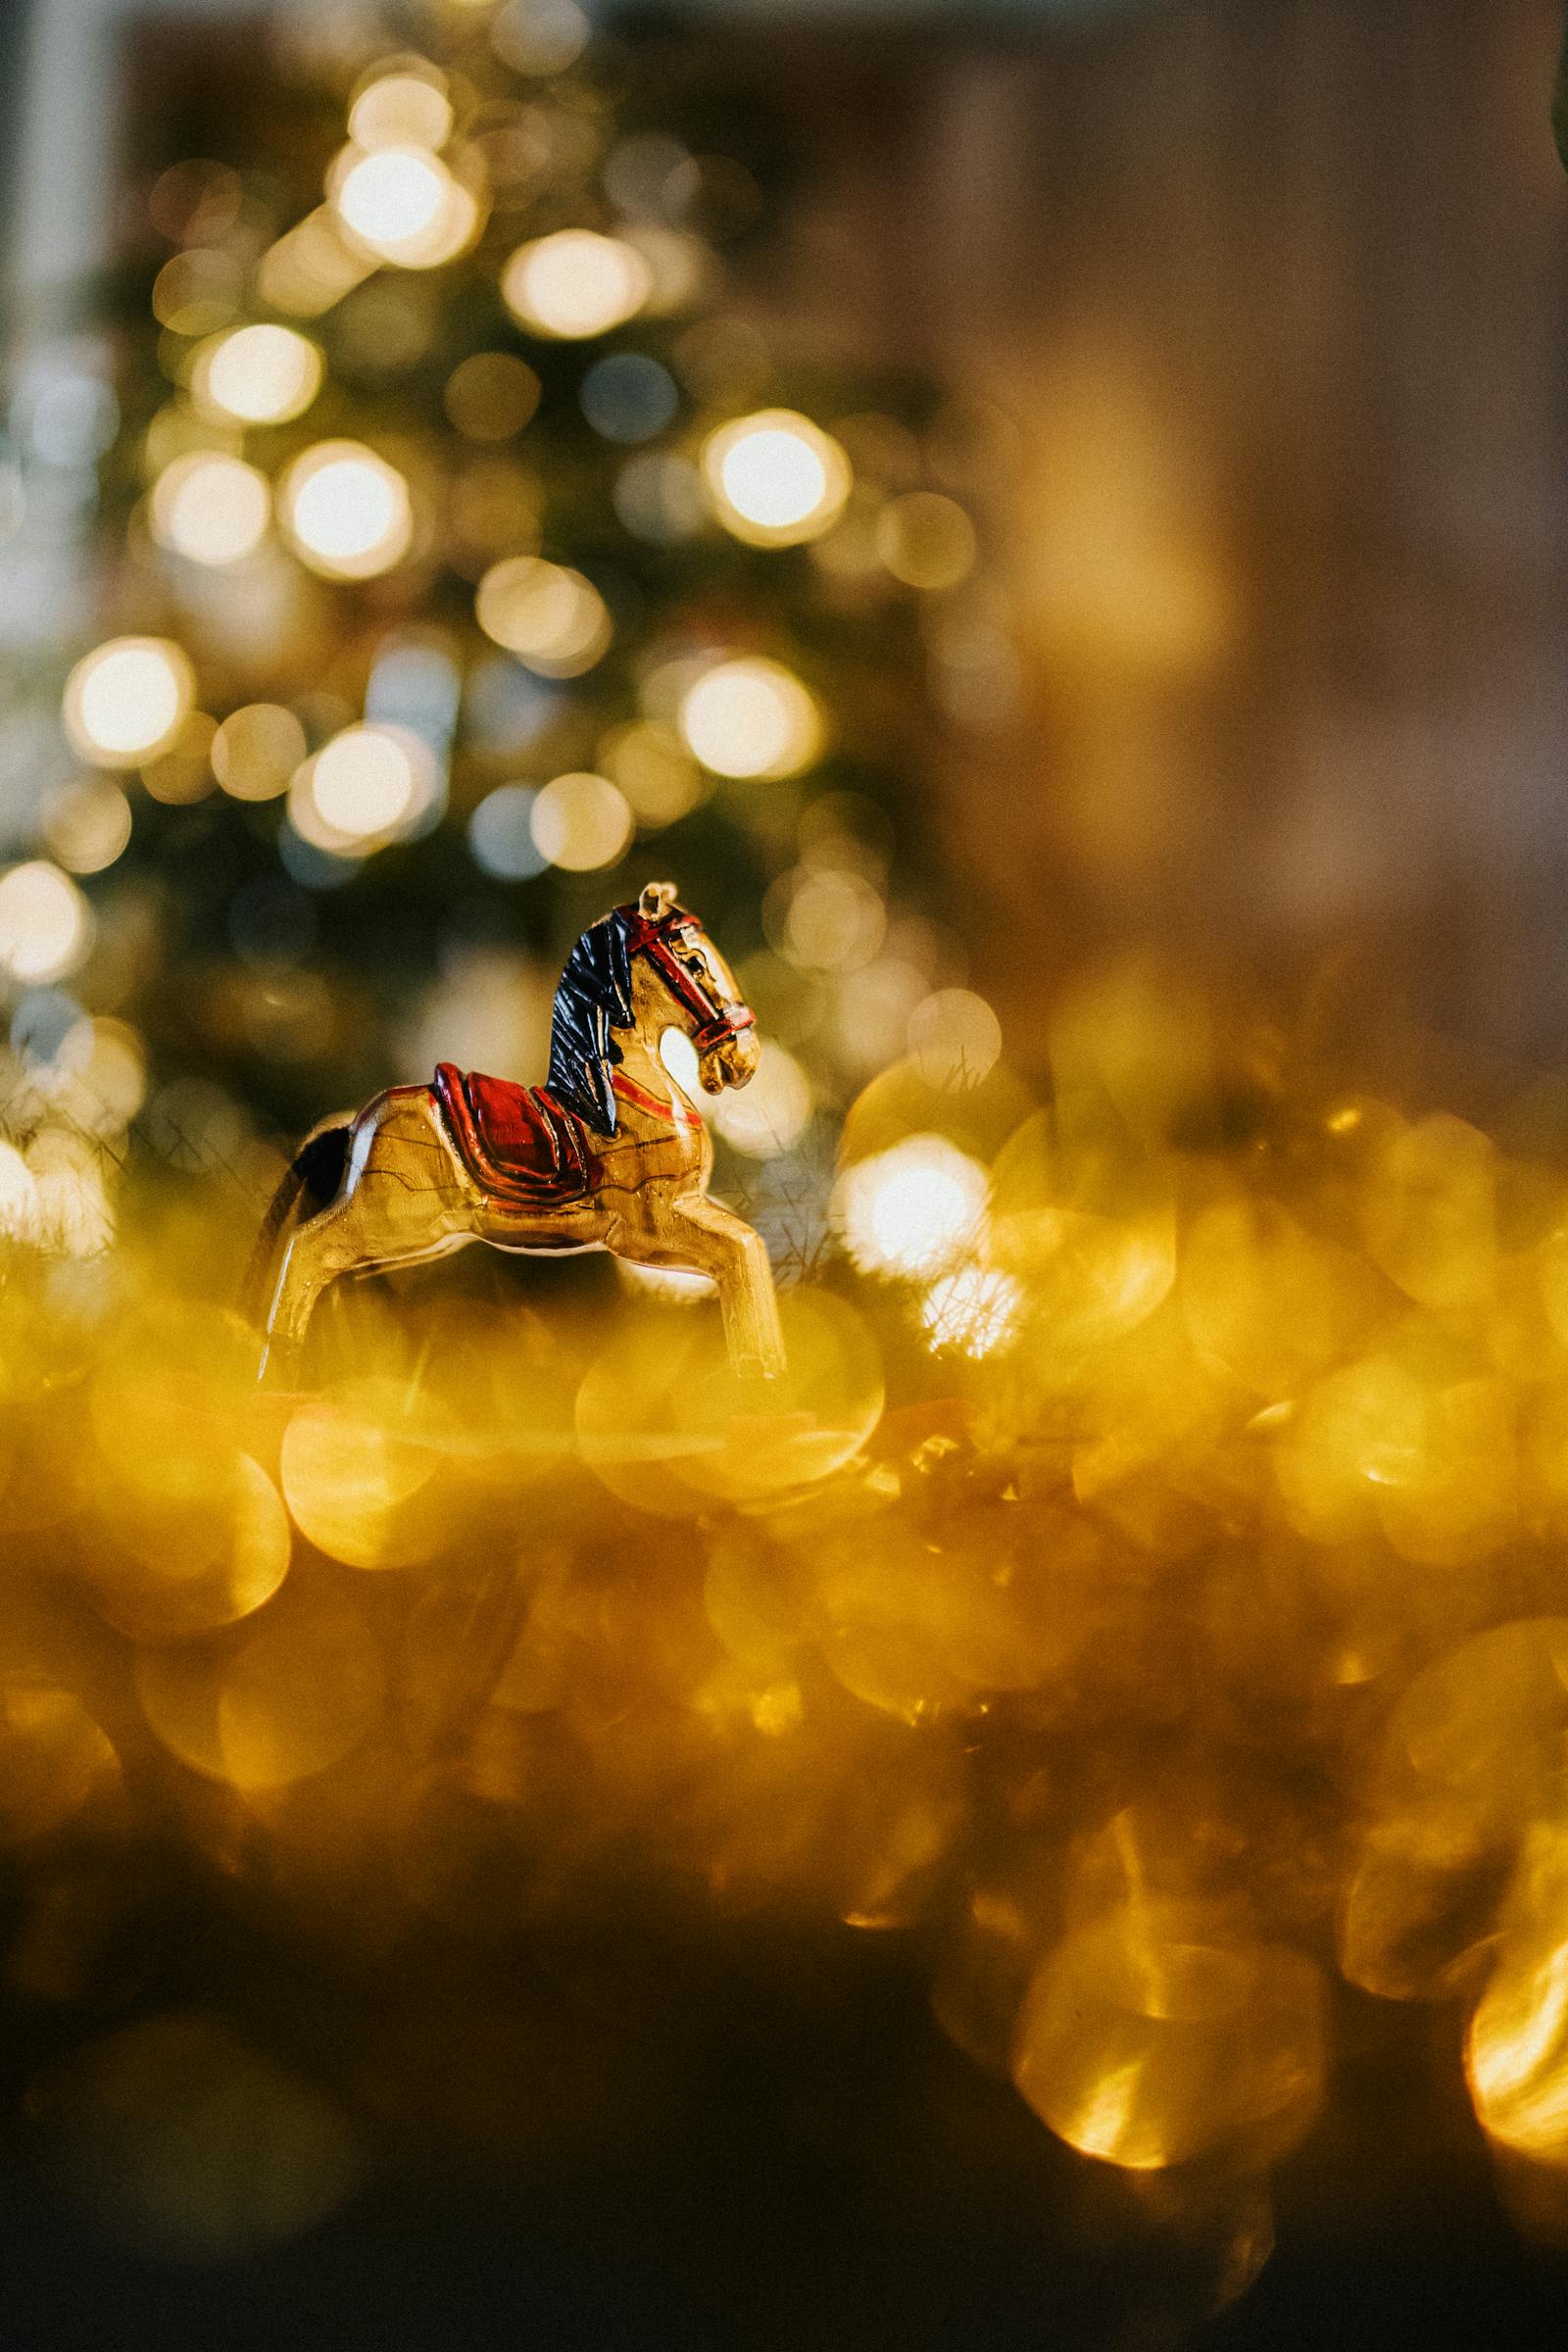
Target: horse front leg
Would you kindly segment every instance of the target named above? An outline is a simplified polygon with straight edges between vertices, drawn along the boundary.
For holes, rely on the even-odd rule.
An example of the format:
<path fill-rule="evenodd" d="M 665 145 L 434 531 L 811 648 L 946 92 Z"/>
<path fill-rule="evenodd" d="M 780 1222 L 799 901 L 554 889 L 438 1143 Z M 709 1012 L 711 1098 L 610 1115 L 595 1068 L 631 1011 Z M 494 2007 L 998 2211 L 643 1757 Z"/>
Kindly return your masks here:
<path fill-rule="evenodd" d="M 717 1288 L 726 1343 L 734 1369 L 771 1379 L 783 1376 L 787 1362 L 770 1262 L 762 1238 L 739 1216 L 705 1196 L 692 1196 L 672 1201 L 660 1224 L 656 1246 L 645 1252 L 655 1262 L 674 1263 L 708 1275 Z M 632 1257 L 645 1255 L 638 1237 L 629 1235 L 621 1252 Z"/>

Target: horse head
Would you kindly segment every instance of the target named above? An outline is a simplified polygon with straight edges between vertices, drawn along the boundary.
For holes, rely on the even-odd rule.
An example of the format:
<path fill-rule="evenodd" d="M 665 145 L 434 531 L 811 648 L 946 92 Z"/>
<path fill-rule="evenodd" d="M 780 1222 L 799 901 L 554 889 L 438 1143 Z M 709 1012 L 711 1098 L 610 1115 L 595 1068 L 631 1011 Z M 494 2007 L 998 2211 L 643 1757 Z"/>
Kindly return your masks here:
<path fill-rule="evenodd" d="M 636 904 L 615 909 L 624 926 L 628 959 L 639 960 L 667 1000 L 672 1021 L 691 1041 L 697 1053 L 700 1081 L 707 1092 L 716 1093 L 729 1086 L 744 1086 L 756 1073 L 760 1056 L 755 1016 L 743 1000 L 730 967 L 696 916 L 677 903 L 675 884 L 664 882 L 647 885 Z"/>

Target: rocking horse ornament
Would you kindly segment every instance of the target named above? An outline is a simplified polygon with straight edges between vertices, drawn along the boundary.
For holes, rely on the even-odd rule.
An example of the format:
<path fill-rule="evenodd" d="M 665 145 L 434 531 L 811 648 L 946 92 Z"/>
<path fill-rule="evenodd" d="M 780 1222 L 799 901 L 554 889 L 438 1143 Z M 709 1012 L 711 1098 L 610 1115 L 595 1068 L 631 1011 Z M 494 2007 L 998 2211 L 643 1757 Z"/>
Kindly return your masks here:
<path fill-rule="evenodd" d="M 440 1064 L 432 1084 L 393 1087 L 355 1113 L 322 1122 L 302 1144 L 269 1209 L 251 1265 L 250 1296 L 265 1333 L 262 1377 L 286 1377 L 296 1367 L 316 1302 L 336 1278 L 432 1258 L 478 1240 L 514 1251 L 551 1252 L 602 1248 L 639 1265 L 696 1270 L 716 1283 L 730 1358 L 737 1370 L 773 1378 L 784 1371 L 784 1351 L 767 1251 L 759 1234 L 708 1195 L 713 1149 L 701 1117 L 660 1057 L 661 1037 L 674 1027 L 691 1039 L 706 1092 L 747 1084 L 759 1065 L 755 1020 L 718 950 L 667 883 L 656 883 L 586 930 L 568 956 L 555 1000 L 548 1081 L 533 1089 Z"/>

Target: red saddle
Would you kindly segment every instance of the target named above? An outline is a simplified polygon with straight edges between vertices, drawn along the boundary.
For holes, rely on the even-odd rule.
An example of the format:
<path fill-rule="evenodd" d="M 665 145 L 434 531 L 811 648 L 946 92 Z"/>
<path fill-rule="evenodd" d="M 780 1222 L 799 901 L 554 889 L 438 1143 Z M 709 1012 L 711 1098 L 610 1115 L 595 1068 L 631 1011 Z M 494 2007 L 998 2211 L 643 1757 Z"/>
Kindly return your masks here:
<path fill-rule="evenodd" d="M 591 1190 L 598 1162 L 586 1125 L 543 1088 L 528 1088 L 442 1062 L 435 1072 L 434 1091 L 465 1163 L 480 1187 L 505 1204 L 533 1209 L 561 1206 L 585 1197 Z"/>

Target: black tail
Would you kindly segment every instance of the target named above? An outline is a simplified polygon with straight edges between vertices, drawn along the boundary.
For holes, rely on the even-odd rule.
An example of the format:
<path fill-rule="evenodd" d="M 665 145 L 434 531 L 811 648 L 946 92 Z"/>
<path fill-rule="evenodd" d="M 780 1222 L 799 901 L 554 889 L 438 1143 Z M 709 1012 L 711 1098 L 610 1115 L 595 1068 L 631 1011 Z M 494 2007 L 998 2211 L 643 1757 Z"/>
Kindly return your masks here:
<path fill-rule="evenodd" d="M 270 1303 L 280 1237 L 295 1215 L 303 1195 L 307 1197 L 302 1214 L 311 1215 L 336 1198 L 347 1163 L 351 1124 L 348 1120 L 316 1129 L 301 1148 L 285 1173 L 268 1208 L 241 1284 L 240 1310 L 254 1326 L 263 1323 Z"/>

